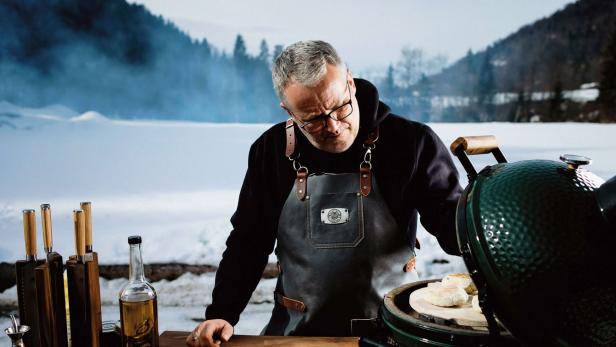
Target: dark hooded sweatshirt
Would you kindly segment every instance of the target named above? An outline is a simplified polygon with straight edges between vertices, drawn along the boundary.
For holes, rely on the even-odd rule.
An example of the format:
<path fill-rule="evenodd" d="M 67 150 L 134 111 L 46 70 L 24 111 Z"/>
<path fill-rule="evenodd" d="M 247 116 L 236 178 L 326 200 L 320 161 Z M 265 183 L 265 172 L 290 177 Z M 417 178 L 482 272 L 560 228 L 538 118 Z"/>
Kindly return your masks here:
<path fill-rule="evenodd" d="M 372 155 L 373 172 L 382 195 L 398 225 L 406 234 L 410 247 L 414 247 L 417 216 L 419 212 L 423 226 L 438 239 L 440 245 L 449 254 L 459 254 L 456 238 L 455 223 L 455 208 L 461 192 L 456 169 L 447 149 L 436 135 L 427 125 L 405 119 L 391 113 L 389 107 L 380 101 L 377 90 L 370 82 L 355 78 L 356 94 L 360 111 L 360 127 L 358 135 L 351 147 L 346 152 L 335 154 L 321 151 L 310 144 L 299 129 L 295 128 L 297 143 L 296 152 L 300 153 L 299 162 L 313 173 L 325 172 L 330 173 L 358 172 L 365 151 L 362 145 L 371 128 L 379 127 L 379 137 Z M 285 122 L 275 125 L 260 136 L 250 148 L 247 172 L 241 189 L 237 209 L 231 219 L 233 228 L 226 242 L 227 246 L 217 272 L 211 303 L 206 310 L 206 319 L 222 318 L 235 326 L 258 283 L 275 243 L 279 216 L 296 178 L 291 162 L 285 157 Z"/>

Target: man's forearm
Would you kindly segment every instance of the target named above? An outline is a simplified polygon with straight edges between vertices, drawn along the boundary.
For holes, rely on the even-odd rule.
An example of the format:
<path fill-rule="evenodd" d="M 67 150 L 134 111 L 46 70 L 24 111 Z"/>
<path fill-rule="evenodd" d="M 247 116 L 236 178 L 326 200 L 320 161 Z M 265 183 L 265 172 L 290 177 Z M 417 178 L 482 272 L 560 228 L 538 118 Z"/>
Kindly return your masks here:
<path fill-rule="evenodd" d="M 258 284 L 267 263 L 268 255 L 258 255 L 253 252 L 241 252 L 241 254 L 234 254 L 227 249 L 217 271 L 216 276 L 215 286 L 212 293 L 212 304 L 207 307 L 206 312 L 206 319 L 223 319 L 234 325 L 236 324 L 242 311 L 244 310 L 254 290 Z"/>

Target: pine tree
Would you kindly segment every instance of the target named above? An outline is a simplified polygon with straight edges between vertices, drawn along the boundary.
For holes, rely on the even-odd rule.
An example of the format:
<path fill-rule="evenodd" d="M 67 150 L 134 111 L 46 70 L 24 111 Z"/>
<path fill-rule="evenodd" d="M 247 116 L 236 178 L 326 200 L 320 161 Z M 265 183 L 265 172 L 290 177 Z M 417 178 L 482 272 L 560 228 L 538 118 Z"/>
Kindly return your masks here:
<path fill-rule="evenodd" d="M 479 114 L 478 116 L 480 121 L 489 121 L 494 115 L 494 107 L 493 100 L 495 92 L 495 84 L 493 67 L 489 50 L 486 50 L 479 72 L 476 89 L 477 103 Z"/>
<path fill-rule="evenodd" d="M 463 68 L 463 84 L 466 86 L 471 86 L 476 84 L 476 76 L 477 72 L 474 66 L 474 54 L 471 49 L 469 49 L 464 59 L 463 58 L 464 63 Z M 473 92 L 471 88 L 462 88 L 461 91 L 463 95 L 468 95 Z"/>
<path fill-rule="evenodd" d="M 432 93 L 432 88 L 431 83 L 428 77 L 424 74 L 422 74 L 420 79 L 417 84 L 419 92 L 418 107 L 419 116 L 419 120 L 423 122 L 427 122 L 431 121 L 431 115 L 432 107 L 431 103 Z"/>
<path fill-rule="evenodd" d="M 598 98 L 602 111 L 602 120 L 612 122 L 616 122 L 616 28 L 612 33 L 610 38 L 605 47 L 602 55 L 600 87 L 599 88 L 600 93 Z"/>
<path fill-rule="evenodd" d="M 272 57 L 272 62 L 274 62 L 277 57 L 282 53 L 283 49 L 283 45 L 277 44 L 279 45 L 275 45 L 273 50 Z"/>
<path fill-rule="evenodd" d="M 516 101 L 513 104 L 510 110 L 509 119 L 510 122 L 529 122 L 529 97 L 526 92 L 522 90 L 518 90 L 517 97 Z"/>
<path fill-rule="evenodd" d="M 265 39 L 262 39 L 262 40 L 260 44 L 260 51 L 258 57 L 258 59 L 259 61 L 267 63 L 269 60 L 269 47 Z"/>
<path fill-rule="evenodd" d="M 562 108 L 564 100 L 563 91 L 563 87 L 560 79 L 555 82 L 549 104 L 548 119 L 546 120 L 555 122 L 563 120 L 563 110 Z"/>
<path fill-rule="evenodd" d="M 383 91 L 383 95 L 386 99 L 393 98 L 395 91 L 394 67 L 391 63 L 388 67 L 386 75 L 384 80 L 382 89 Z"/>
<path fill-rule="evenodd" d="M 241 62 L 247 60 L 248 57 L 245 42 L 241 34 L 238 34 L 235 41 L 233 53 L 233 57 L 236 61 Z"/>

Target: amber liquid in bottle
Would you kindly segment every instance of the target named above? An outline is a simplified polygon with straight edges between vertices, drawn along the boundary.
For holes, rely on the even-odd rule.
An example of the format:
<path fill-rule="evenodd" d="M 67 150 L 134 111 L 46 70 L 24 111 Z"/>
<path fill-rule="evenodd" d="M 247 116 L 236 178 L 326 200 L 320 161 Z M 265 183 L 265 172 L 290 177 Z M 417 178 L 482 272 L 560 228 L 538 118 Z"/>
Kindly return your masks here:
<path fill-rule="evenodd" d="M 157 317 L 157 306 L 156 299 L 149 299 L 149 300 L 134 302 L 125 302 L 120 299 L 120 313 L 122 329 L 122 346 L 157 346 L 154 342 L 158 340 Z"/>
<path fill-rule="evenodd" d="M 130 254 L 129 281 L 121 291 L 119 295 L 120 316 L 121 320 L 122 347 L 157 347 L 159 344 L 156 294 L 153 287 L 145 280 L 140 248 L 141 238 L 137 236 L 129 236 Z"/>

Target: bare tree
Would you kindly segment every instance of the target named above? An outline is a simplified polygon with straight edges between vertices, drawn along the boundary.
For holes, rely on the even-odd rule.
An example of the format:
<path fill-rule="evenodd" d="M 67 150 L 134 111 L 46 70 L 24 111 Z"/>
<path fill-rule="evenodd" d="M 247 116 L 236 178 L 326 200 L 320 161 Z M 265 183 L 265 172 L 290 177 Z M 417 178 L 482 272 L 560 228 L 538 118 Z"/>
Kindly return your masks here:
<path fill-rule="evenodd" d="M 439 73 L 448 65 L 448 59 L 447 55 L 441 54 L 436 55 L 426 59 L 424 66 L 423 73 L 427 76 Z"/>
<path fill-rule="evenodd" d="M 446 55 L 439 54 L 434 56 L 427 56 L 422 49 L 406 46 L 401 51 L 401 56 L 396 65 L 396 70 L 397 84 L 403 88 L 407 88 L 417 83 L 423 75 L 429 76 L 438 73 L 447 66 L 448 58 Z"/>
<path fill-rule="evenodd" d="M 405 46 L 401 51 L 401 57 L 397 64 L 397 71 L 398 83 L 401 87 L 405 88 L 409 87 L 415 83 L 420 79 L 425 63 L 424 52 L 418 48 L 413 48 L 409 46 Z"/>

